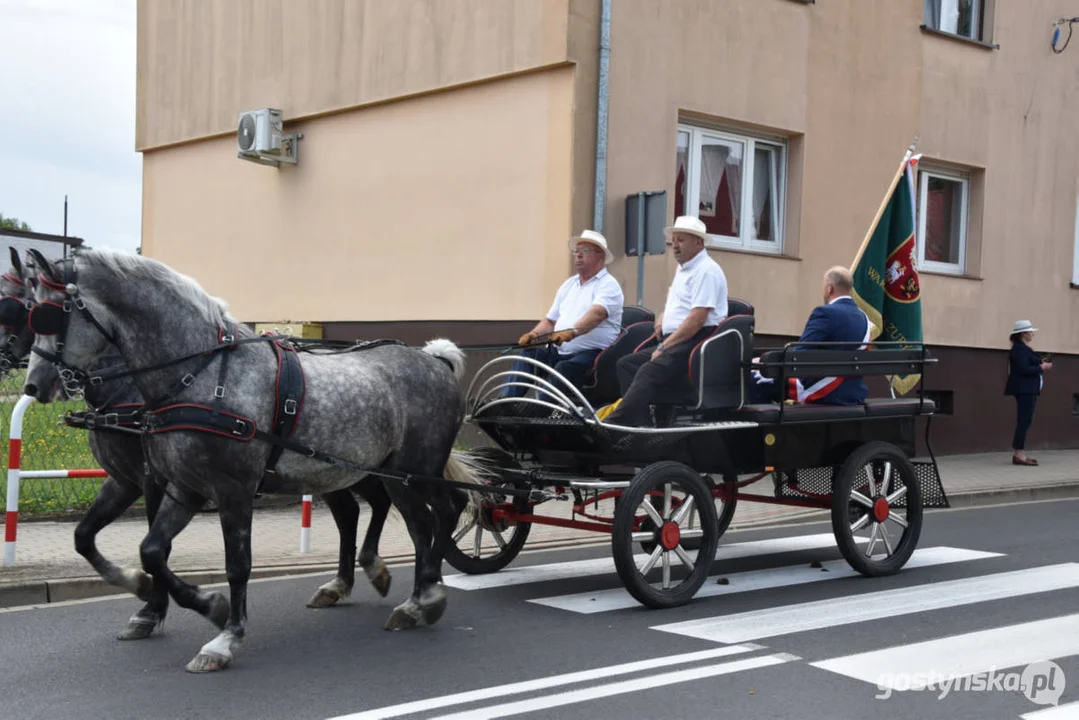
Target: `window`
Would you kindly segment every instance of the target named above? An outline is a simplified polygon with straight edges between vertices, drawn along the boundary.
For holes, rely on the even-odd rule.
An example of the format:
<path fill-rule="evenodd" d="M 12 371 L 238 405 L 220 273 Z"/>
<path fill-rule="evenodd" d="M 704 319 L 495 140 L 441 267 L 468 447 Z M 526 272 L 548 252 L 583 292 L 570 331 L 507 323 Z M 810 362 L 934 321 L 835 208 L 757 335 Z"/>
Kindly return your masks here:
<path fill-rule="evenodd" d="M 713 247 L 737 248 L 781 254 L 787 157 L 786 143 L 778 140 L 679 125 L 676 162 L 675 215 L 692 215 L 702 220 L 712 238 L 708 244 Z"/>
<path fill-rule="evenodd" d="M 965 271 L 970 180 L 968 175 L 925 169 L 918 172 L 917 240 L 919 251 L 919 266 L 928 271 L 963 275 Z"/>
<path fill-rule="evenodd" d="M 976 40 L 983 40 L 983 27 L 985 15 L 985 5 L 988 0 L 924 0 L 924 24 L 930 28 L 943 32 L 949 33 Z"/>

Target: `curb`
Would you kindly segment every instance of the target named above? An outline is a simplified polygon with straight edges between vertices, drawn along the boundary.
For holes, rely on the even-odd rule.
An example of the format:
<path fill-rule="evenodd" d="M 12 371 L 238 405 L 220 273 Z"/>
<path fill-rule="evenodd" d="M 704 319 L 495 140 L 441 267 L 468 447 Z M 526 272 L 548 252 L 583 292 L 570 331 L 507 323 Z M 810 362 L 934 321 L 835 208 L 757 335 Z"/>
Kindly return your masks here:
<path fill-rule="evenodd" d="M 85 576 L 0 584 L 0 609 L 27 606 L 34 606 L 111 596 L 126 596 L 125 592 L 106 583 L 98 576 Z M 1034 502 L 1057 499 L 1079 498 L 1079 482 L 994 489 L 949 494 L 950 510 L 1000 504 Z M 251 580 L 268 579 L 336 571 L 337 562 L 322 562 L 309 564 L 267 565 L 251 568 Z M 807 517 L 827 511 L 814 508 L 798 514 L 778 519 L 763 518 L 742 524 L 732 523 L 730 531 L 776 527 L 805 522 Z M 178 576 L 189 583 L 201 586 L 227 583 L 227 576 L 224 570 L 192 570 L 176 572 Z M 537 543 L 527 546 L 529 551 L 549 550 L 593 544 L 578 538 Z M 411 564 L 413 556 L 409 554 L 382 558 L 389 567 Z"/>

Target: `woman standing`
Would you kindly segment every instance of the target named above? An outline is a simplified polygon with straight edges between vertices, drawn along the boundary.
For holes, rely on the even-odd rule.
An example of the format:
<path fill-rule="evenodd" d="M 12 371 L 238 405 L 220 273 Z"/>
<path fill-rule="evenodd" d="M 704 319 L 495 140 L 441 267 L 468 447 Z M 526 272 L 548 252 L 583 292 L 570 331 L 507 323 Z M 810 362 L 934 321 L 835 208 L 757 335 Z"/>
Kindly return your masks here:
<path fill-rule="evenodd" d="M 1043 372 L 1052 368 L 1052 363 L 1044 360 L 1029 346 L 1037 330 L 1027 319 L 1015 322 L 1010 338 L 1012 344 L 1009 357 L 1009 372 L 1004 395 L 1015 395 L 1017 406 L 1017 422 L 1013 439 L 1013 453 L 1012 464 L 1017 465 L 1036 466 L 1039 462 L 1025 456 L 1024 449 L 1027 432 L 1032 422 L 1036 403 L 1043 384 Z"/>

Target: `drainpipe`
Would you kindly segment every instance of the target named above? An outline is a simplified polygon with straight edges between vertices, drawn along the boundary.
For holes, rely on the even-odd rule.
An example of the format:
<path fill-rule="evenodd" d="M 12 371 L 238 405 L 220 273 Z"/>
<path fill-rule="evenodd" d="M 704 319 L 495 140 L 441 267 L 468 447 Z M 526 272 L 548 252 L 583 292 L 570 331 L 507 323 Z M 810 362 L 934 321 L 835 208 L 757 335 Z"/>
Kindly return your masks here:
<path fill-rule="evenodd" d="M 609 88 L 609 76 L 611 0 L 602 0 L 600 35 L 600 54 L 598 94 L 594 194 L 594 209 L 593 230 L 603 233 L 605 209 L 607 152 L 607 131 Z"/>

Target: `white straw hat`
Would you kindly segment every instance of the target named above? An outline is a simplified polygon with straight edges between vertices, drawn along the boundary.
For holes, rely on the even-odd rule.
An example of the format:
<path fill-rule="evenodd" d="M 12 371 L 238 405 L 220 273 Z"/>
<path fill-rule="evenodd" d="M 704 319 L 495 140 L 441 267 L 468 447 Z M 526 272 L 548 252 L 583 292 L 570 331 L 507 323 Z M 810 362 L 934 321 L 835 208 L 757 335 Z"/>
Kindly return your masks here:
<path fill-rule="evenodd" d="M 599 246 L 603 250 L 605 257 L 605 265 L 610 264 L 614 259 L 613 253 L 610 250 L 606 238 L 598 232 L 591 230 L 584 230 L 581 234 L 573 237 L 569 241 L 569 248 L 574 251 L 580 242 L 587 242 Z"/>
<path fill-rule="evenodd" d="M 681 216 L 676 219 L 675 224 L 664 229 L 665 235 L 669 240 L 674 233 L 684 233 L 694 235 L 707 242 L 708 238 L 708 234 L 705 224 L 697 218 L 690 216 Z"/>

